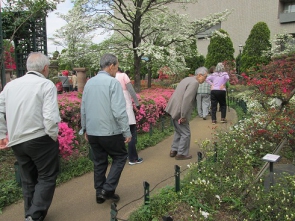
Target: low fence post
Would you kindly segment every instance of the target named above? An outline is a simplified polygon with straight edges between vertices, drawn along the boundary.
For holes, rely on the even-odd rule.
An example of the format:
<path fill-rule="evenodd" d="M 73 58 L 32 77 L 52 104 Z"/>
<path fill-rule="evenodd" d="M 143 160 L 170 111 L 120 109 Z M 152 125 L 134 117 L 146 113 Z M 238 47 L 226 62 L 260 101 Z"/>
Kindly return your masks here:
<path fill-rule="evenodd" d="M 163 221 L 173 221 L 172 217 L 170 216 L 164 216 L 162 217 Z"/>
<path fill-rule="evenodd" d="M 20 171 L 18 162 L 17 160 L 14 164 L 15 174 L 16 183 L 17 183 L 20 188 L 22 186 L 21 181 Z"/>
<path fill-rule="evenodd" d="M 110 215 L 111 213 L 111 217 L 110 221 L 118 221 L 117 216 L 118 211 L 117 210 L 116 206 L 118 206 L 114 203 L 112 203 L 111 206 L 111 210 Z"/>
<path fill-rule="evenodd" d="M 164 119 L 165 118 L 161 117 L 161 121 L 162 133 L 164 130 L 164 125 L 165 121 L 164 123 Z"/>
<path fill-rule="evenodd" d="M 93 151 L 91 147 L 92 146 L 89 146 L 88 159 L 90 159 L 93 163 L 94 160 L 94 156 Z"/>
<path fill-rule="evenodd" d="M 152 136 L 153 134 L 153 130 L 151 122 L 149 125 L 149 136 Z"/>
<path fill-rule="evenodd" d="M 180 167 L 177 165 L 175 165 L 175 191 L 178 192 L 180 191 Z"/>
<path fill-rule="evenodd" d="M 202 161 L 203 157 L 201 152 L 197 152 L 198 160 L 198 162 Z"/>
<path fill-rule="evenodd" d="M 213 162 L 217 162 L 217 142 L 214 142 L 214 153 Z"/>
<path fill-rule="evenodd" d="M 143 184 L 144 188 L 144 205 L 149 205 L 150 196 L 148 195 L 150 194 L 149 190 L 150 184 L 147 182 L 145 180 Z"/>

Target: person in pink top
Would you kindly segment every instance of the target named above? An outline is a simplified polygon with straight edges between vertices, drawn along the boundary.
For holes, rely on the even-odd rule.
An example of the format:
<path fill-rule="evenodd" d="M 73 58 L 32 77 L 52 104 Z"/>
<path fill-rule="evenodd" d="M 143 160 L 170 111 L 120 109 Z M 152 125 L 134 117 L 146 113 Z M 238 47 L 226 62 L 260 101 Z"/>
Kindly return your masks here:
<path fill-rule="evenodd" d="M 129 125 L 132 136 L 131 140 L 128 144 L 128 153 L 129 165 L 133 165 L 138 164 L 143 162 L 143 159 L 138 157 L 137 151 L 136 148 L 137 137 L 136 128 L 136 122 L 135 115 L 133 109 L 132 100 L 132 98 L 138 110 L 140 109 L 139 101 L 138 101 L 135 90 L 134 89 L 127 74 L 122 72 L 125 72 L 119 68 L 115 78 L 120 82 L 122 87 L 126 103 L 126 110 L 128 117 L 129 121 Z"/>
<path fill-rule="evenodd" d="M 228 73 L 224 71 L 225 69 L 223 64 L 222 63 L 218 63 L 215 69 L 215 72 L 206 78 L 206 82 L 210 84 L 211 86 L 211 106 L 212 110 L 211 116 L 212 120 L 212 124 L 216 124 L 217 120 L 216 115 L 218 102 L 220 106 L 221 116 L 221 120 L 222 124 L 227 122 L 226 117 L 226 111 L 227 107 L 226 102 L 226 84 L 229 79 L 229 77 Z"/>

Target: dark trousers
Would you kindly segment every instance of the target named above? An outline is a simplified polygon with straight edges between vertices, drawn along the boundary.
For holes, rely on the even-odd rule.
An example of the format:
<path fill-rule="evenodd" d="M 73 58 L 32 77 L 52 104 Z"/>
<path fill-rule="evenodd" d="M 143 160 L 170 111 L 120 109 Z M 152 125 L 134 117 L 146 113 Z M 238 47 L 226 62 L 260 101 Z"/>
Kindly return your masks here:
<path fill-rule="evenodd" d="M 216 116 L 217 108 L 218 103 L 219 103 L 221 114 L 221 118 L 226 118 L 226 108 L 227 110 L 226 101 L 226 91 L 222 90 L 212 90 L 211 93 L 211 107 L 212 111 L 211 116 L 212 120 L 216 120 Z"/>
<path fill-rule="evenodd" d="M 70 91 L 70 87 L 63 87 L 63 91 L 65 92 L 69 92 Z"/>
<path fill-rule="evenodd" d="M 94 187 L 96 190 L 97 197 L 103 189 L 108 192 L 114 193 L 119 182 L 120 177 L 126 162 L 127 156 L 127 151 L 124 143 L 125 139 L 121 133 L 120 135 L 108 136 L 92 136 L 88 135 L 88 140 L 91 147 L 93 151 L 94 163 Z M 106 173 L 108 165 L 108 156 L 112 157 L 112 162 L 110 170 L 108 175 L 106 178 Z"/>
<path fill-rule="evenodd" d="M 136 126 L 135 124 L 133 125 L 129 125 L 132 136 L 131 140 L 128 144 L 128 157 L 130 162 L 134 162 L 134 161 L 138 160 L 138 156 L 136 148 L 137 139 L 137 135 Z"/>
<path fill-rule="evenodd" d="M 59 170 L 59 145 L 58 141 L 53 141 L 48 135 L 40 137 L 16 145 L 12 147 L 13 150 L 20 167 L 20 170 L 22 185 L 23 196 L 24 200 L 25 216 L 30 216 L 34 219 L 37 219 L 42 216 L 45 217 L 50 206 L 52 201 L 56 185 L 56 180 Z"/>

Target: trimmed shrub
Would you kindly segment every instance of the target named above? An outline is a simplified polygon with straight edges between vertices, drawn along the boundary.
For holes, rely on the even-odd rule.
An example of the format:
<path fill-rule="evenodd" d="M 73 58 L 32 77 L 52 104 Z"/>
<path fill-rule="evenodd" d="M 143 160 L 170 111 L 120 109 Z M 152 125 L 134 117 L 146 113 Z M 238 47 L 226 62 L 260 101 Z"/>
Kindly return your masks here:
<path fill-rule="evenodd" d="M 216 66 L 218 64 L 217 63 L 225 61 L 225 60 L 230 61 L 234 60 L 234 51 L 233 44 L 230 38 L 228 33 L 222 29 L 220 29 L 213 34 L 210 40 L 210 43 L 208 47 L 208 53 L 206 57 L 205 65 L 208 69 L 212 66 Z"/>

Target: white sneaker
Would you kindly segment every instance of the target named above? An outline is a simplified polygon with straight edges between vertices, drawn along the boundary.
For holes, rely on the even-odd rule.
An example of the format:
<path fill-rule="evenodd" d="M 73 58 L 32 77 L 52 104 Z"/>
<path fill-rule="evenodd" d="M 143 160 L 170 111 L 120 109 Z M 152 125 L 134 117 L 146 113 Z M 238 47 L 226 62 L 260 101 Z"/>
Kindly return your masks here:
<path fill-rule="evenodd" d="M 138 158 L 136 161 L 132 162 L 130 160 L 129 165 L 133 165 L 142 163 L 143 162 L 143 158 Z"/>

